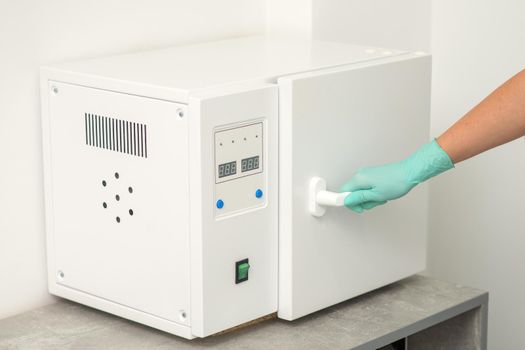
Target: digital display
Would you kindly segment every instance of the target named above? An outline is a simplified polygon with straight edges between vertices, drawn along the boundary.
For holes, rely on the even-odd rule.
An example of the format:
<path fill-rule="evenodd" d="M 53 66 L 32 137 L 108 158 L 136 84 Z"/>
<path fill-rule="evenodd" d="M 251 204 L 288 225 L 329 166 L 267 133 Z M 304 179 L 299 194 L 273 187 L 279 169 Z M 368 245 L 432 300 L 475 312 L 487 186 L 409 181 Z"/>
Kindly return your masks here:
<path fill-rule="evenodd" d="M 236 174 L 236 161 L 232 161 L 234 162 L 223 163 L 225 164 L 220 164 L 218 167 L 218 177 L 220 178 Z"/>
<path fill-rule="evenodd" d="M 245 172 L 257 169 L 259 168 L 259 156 L 255 156 L 253 157 L 242 159 L 241 164 L 241 172 Z"/>

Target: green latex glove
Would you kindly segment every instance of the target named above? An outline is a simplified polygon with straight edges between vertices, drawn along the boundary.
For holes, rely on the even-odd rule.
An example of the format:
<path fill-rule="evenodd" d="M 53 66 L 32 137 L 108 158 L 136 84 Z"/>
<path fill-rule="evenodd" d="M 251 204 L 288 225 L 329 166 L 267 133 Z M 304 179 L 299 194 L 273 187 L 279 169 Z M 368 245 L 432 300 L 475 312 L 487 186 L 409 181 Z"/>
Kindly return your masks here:
<path fill-rule="evenodd" d="M 376 167 L 362 168 L 341 188 L 341 192 L 351 192 L 345 199 L 345 206 L 357 213 L 361 213 L 365 210 L 371 209 L 379 205 L 385 204 L 387 201 L 401 197 L 408 193 L 412 188 L 428 179 L 454 167 L 453 163 L 447 153 L 433 140 L 423 146 L 409 157 L 401 161 Z"/>

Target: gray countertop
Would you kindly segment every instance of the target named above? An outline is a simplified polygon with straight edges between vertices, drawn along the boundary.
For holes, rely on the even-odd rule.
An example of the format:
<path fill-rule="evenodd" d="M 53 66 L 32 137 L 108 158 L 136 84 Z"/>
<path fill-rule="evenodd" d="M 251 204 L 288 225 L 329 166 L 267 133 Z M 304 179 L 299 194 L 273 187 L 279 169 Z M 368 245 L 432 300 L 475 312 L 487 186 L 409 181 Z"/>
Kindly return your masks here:
<path fill-rule="evenodd" d="M 99 349 L 206 349 L 212 347 L 216 349 L 331 349 L 374 349 L 419 331 L 480 306 L 487 305 L 488 293 L 479 290 L 422 276 L 414 276 L 292 322 L 274 319 L 228 333 L 189 341 L 124 319 L 65 300 L 9 318 L 0 320 L 0 349 L 22 349 L 26 350 L 67 349 L 84 350 Z"/>

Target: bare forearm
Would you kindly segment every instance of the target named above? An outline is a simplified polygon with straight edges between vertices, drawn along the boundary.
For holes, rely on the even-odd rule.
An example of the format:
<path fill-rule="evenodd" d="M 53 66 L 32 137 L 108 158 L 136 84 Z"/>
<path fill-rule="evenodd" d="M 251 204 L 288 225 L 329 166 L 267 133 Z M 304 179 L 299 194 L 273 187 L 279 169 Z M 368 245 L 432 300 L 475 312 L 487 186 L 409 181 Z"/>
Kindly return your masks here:
<path fill-rule="evenodd" d="M 446 151 L 454 163 L 460 162 L 492 148 L 508 142 L 525 135 L 525 69 L 502 85 L 458 121 L 437 139 L 438 144 Z"/>

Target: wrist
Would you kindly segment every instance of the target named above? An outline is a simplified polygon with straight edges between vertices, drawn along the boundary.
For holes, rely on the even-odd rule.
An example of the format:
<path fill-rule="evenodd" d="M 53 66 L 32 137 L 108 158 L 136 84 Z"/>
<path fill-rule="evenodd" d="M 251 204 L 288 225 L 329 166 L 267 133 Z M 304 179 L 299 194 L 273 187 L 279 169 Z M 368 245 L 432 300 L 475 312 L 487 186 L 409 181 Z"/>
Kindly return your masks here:
<path fill-rule="evenodd" d="M 454 164 L 449 156 L 440 146 L 434 138 L 432 141 L 424 145 L 405 160 L 407 165 L 406 169 L 408 172 L 407 177 L 409 182 L 415 185 L 423 182 L 448 170 L 454 167 Z"/>

